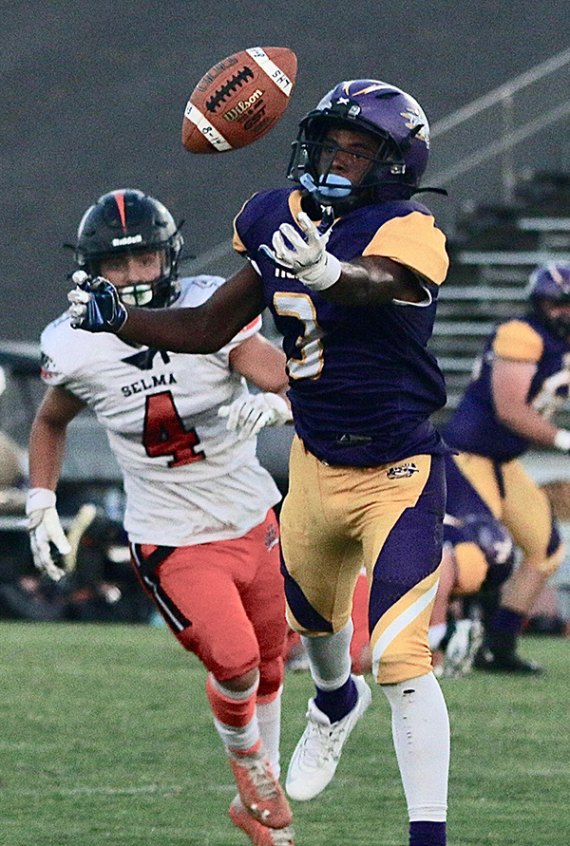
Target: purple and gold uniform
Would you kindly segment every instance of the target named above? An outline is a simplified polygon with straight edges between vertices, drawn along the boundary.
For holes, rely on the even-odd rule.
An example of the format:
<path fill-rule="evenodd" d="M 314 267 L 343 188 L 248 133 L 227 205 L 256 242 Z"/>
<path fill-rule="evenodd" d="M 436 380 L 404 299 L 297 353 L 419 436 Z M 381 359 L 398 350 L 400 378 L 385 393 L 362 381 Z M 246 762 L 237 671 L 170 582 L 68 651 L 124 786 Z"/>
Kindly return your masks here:
<path fill-rule="evenodd" d="M 517 459 L 528 450 L 529 442 L 500 421 L 495 412 L 492 393 L 492 368 L 495 357 L 534 364 L 536 368 L 527 399 L 539 413 L 548 418 L 567 400 L 570 382 L 570 343 L 552 333 L 535 317 L 531 315 L 501 323 L 487 340 L 478 372 L 444 430 L 445 440 L 453 447 L 461 451 L 455 460 L 461 471 L 472 484 L 496 518 L 504 522 L 527 559 L 546 572 L 553 572 L 562 560 L 562 543 L 547 497 L 529 476 Z"/>
<path fill-rule="evenodd" d="M 234 249 L 247 255 L 262 276 L 266 302 L 284 339 L 296 436 L 291 452 L 290 490 L 282 511 L 283 553 L 289 623 L 300 632 L 337 632 L 350 618 L 352 593 L 364 555 L 372 596 L 372 643 L 377 679 L 392 684 L 430 671 L 430 657 L 426 634 L 437 581 L 445 501 L 444 444 L 428 417 L 446 402 L 444 380 L 436 361 L 426 347 L 433 328 L 438 287 L 446 277 L 448 264 L 444 237 L 427 208 L 412 199 L 365 205 L 334 221 L 327 250 L 343 262 L 366 255 L 385 256 L 412 269 L 420 279 L 426 295 L 420 304 L 395 301 L 373 308 L 349 307 L 330 302 L 272 264 L 259 247 L 270 243 L 273 232 L 285 221 L 295 226 L 302 196 L 297 189 L 280 189 L 253 195 L 235 219 Z"/>
<path fill-rule="evenodd" d="M 399 201 L 365 206 L 334 222 L 327 250 L 345 262 L 362 255 L 385 256 L 408 266 L 425 280 L 426 299 L 420 304 L 390 303 L 372 310 L 338 305 L 312 293 L 292 276 L 276 268 L 258 247 L 271 242 L 272 233 L 284 220 L 294 225 L 300 207 L 300 191 L 280 189 L 255 195 L 236 218 L 234 247 L 254 260 L 263 277 L 266 302 L 283 337 L 290 378 L 290 394 L 297 433 L 311 453 L 332 464 L 347 466 L 374 466 L 418 453 L 442 453 L 441 438 L 427 418 L 446 403 L 444 380 L 434 356 L 425 349 L 433 328 L 438 285 L 444 280 L 448 264 L 443 237 L 426 207 L 414 201 Z"/>

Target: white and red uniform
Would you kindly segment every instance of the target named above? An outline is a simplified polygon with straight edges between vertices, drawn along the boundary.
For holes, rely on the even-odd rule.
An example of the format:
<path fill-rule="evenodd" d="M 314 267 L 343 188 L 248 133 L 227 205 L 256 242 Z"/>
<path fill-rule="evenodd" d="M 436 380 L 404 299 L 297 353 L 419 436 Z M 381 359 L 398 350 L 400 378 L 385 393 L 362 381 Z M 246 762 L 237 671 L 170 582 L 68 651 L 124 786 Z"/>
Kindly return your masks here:
<path fill-rule="evenodd" d="M 109 333 L 92 334 L 71 328 L 67 313 L 48 325 L 42 335 L 42 378 L 47 385 L 63 387 L 85 402 L 103 425 L 123 475 L 126 498 L 125 524 L 139 576 L 182 645 L 196 653 L 219 680 L 229 679 L 258 665 L 261 656 L 274 661 L 285 633 L 282 579 L 278 567 L 278 528 L 272 508 L 281 498 L 277 486 L 256 457 L 256 438 L 239 441 L 236 432 L 226 430 L 226 421 L 218 416 L 218 407 L 229 404 L 248 390 L 244 379 L 230 368 L 229 357 L 231 350 L 262 328 L 258 317 L 217 353 L 205 355 L 169 353 L 132 345 Z M 201 305 L 224 281 L 220 277 L 200 276 L 181 279 L 181 294 L 171 308 Z M 271 642 L 263 644 L 253 629 L 270 629 L 262 635 Z M 256 625 L 256 606 L 264 621 Z M 265 625 L 271 617 L 276 625 Z"/>

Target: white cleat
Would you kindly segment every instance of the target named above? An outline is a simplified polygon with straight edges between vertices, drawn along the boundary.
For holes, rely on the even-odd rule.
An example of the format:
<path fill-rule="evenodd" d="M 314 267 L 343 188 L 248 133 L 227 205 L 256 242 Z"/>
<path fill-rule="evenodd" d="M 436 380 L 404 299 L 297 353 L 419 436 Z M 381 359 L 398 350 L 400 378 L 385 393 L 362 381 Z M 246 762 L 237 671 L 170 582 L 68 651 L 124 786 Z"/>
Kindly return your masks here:
<path fill-rule="evenodd" d="M 309 700 L 307 716 L 308 724 L 295 749 L 289 765 L 286 781 L 286 791 L 290 798 L 300 801 L 310 800 L 322 792 L 332 779 L 337 768 L 343 747 L 353 729 L 372 701 L 372 693 L 363 676 L 352 676 L 357 687 L 358 697 L 356 705 L 346 716 L 337 722 L 331 723 L 329 719 L 315 704 L 313 699 Z"/>

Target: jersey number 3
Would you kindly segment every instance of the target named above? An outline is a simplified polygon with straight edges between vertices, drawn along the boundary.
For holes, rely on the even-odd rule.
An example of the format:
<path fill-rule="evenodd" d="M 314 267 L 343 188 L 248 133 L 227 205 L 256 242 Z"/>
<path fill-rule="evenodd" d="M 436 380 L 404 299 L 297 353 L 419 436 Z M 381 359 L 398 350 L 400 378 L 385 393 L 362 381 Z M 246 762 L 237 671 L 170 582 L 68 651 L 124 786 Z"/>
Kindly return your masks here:
<path fill-rule="evenodd" d="M 173 456 L 168 463 L 169 467 L 179 466 L 206 459 L 203 452 L 196 452 L 195 448 L 200 442 L 195 429 L 186 430 L 178 413 L 170 391 L 167 391 L 147 396 L 146 401 L 145 418 L 143 436 L 143 444 L 149 457 Z"/>

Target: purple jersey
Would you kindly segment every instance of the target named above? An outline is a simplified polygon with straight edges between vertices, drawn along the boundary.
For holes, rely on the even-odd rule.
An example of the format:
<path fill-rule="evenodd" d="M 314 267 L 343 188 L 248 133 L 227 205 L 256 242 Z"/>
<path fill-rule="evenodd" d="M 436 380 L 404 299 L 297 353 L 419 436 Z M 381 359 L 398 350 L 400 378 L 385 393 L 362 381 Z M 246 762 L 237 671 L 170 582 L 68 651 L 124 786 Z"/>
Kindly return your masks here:
<path fill-rule="evenodd" d="M 296 430 L 306 447 L 320 459 L 338 466 L 373 466 L 421 453 L 441 453 L 446 449 L 428 417 L 446 403 L 444 379 L 434 356 L 427 349 L 434 322 L 438 285 L 444 280 L 448 267 L 444 236 L 435 226 L 429 209 L 415 201 L 399 201 L 363 206 L 336 220 L 326 249 L 343 262 L 365 255 L 386 256 L 411 268 L 421 278 L 426 298 L 419 304 L 395 302 L 368 308 L 335 304 L 307 288 L 290 274 L 275 267 L 258 247 L 271 244 L 272 235 L 284 221 L 294 225 L 300 206 L 300 192 L 295 189 L 279 189 L 256 194 L 247 202 L 235 220 L 234 248 L 248 255 L 263 278 L 266 305 L 273 314 L 277 328 L 284 336 L 283 347 L 288 359 L 291 399 Z"/>
<path fill-rule="evenodd" d="M 567 400 L 570 381 L 570 343 L 552 334 L 533 316 L 527 316 L 501 323 L 489 337 L 486 342 L 477 376 L 469 385 L 461 401 L 444 430 L 444 437 L 449 444 L 457 449 L 491 458 L 501 462 L 508 461 L 525 453 L 530 442 L 500 422 L 496 415 L 492 395 L 492 367 L 495 356 L 516 361 L 535 362 L 536 368 L 527 399 L 539 413 L 548 418 Z"/>

